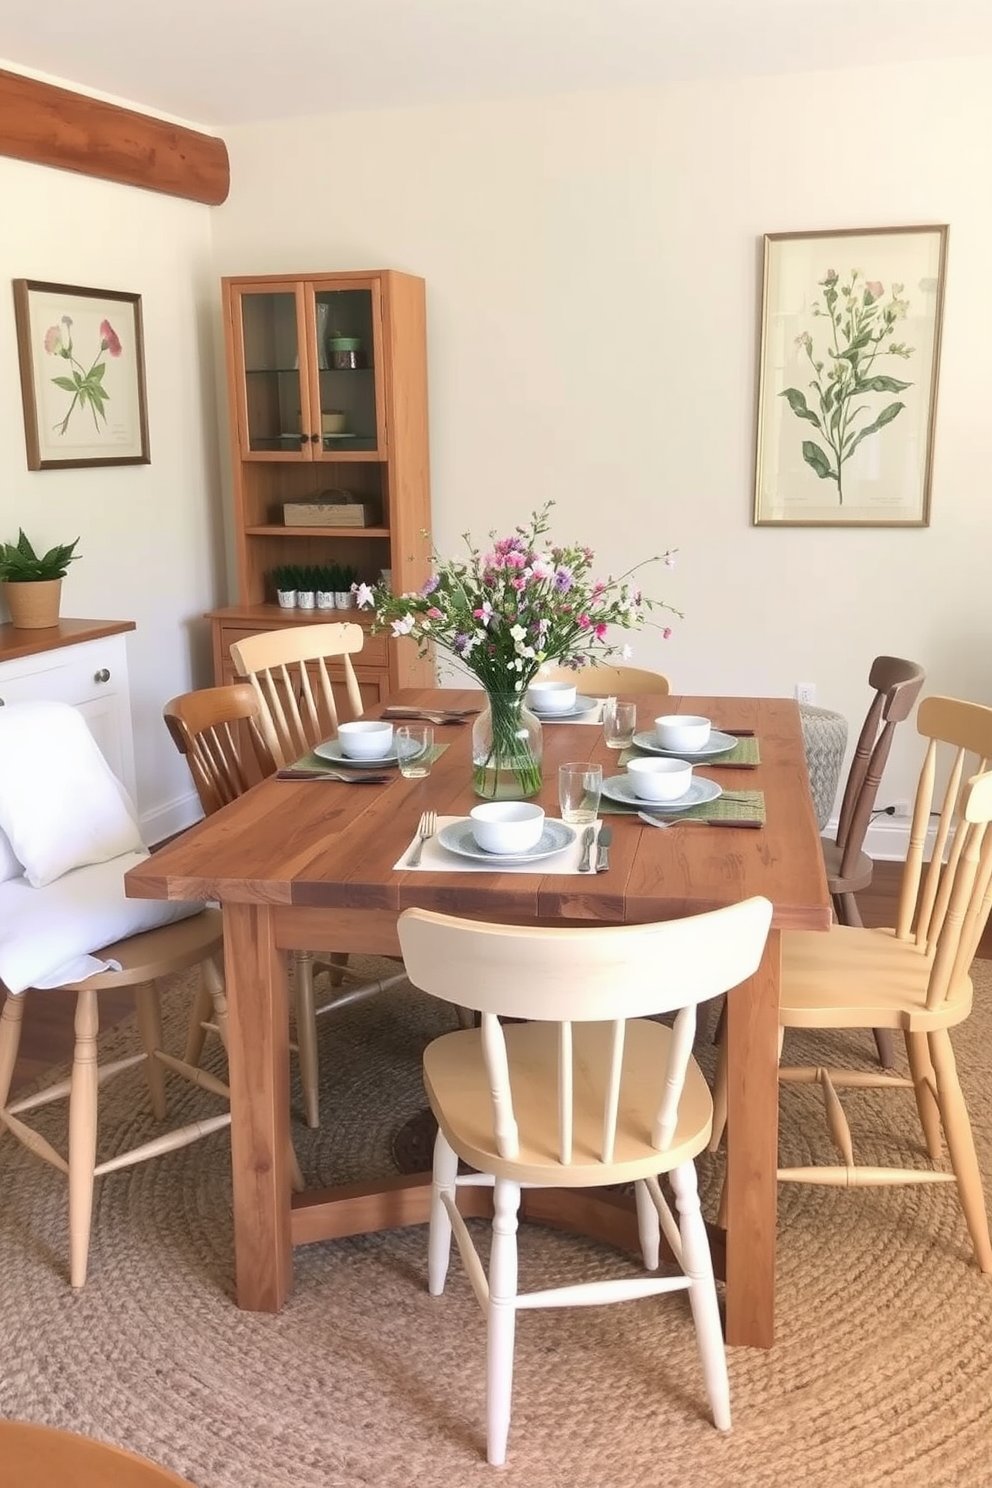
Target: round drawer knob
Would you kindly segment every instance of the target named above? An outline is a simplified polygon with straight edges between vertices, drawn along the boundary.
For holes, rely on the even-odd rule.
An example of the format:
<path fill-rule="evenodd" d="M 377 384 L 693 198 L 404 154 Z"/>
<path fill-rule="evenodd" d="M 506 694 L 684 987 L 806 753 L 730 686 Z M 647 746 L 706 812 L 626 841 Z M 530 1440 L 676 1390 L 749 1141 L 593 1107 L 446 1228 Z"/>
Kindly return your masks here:
<path fill-rule="evenodd" d="M 106 668 L 101 668 L 94 674 L 94 681 L 98 683 L 105 683 L 109 681 L 111 676 L 110 670 Z"/>

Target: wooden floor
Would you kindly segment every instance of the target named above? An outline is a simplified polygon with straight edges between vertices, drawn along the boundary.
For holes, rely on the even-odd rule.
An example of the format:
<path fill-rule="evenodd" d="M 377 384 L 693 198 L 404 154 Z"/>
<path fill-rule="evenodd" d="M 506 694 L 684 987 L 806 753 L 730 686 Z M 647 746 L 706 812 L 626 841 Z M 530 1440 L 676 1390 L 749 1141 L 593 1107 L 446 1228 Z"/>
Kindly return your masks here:
<path fill-rule="evenodd" d="M 53 990 L 28 995 L 20 1053 L 14 1072 L 13 1089 L 27 1085 L 53 1065 L 71 1059 L 75 994 Z M 880 862 L 875 865 L 873 882 L 869 889 L 857 897 L 866 926 L 892 924 L 902 864 L 895 862 Z M 108 1028 L 133 1011 L 133 998 L 128 994 L 106 994 L 100 997 L 101 1028 Z M 985 934 L 978 954 L 992 958 L 992 923 Z"/>

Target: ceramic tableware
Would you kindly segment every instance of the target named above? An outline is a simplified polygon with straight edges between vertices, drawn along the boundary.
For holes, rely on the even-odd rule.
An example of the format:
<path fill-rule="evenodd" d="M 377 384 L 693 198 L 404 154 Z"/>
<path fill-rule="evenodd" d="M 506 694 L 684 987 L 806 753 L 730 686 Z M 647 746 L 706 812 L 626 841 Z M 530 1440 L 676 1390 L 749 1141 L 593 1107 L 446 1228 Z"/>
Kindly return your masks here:
<path fill-rule="evenodd" d="M 668 715 L 655 718 L 655 733 L 658 745 L 667 751 L 697 752 L 705 747 L 709 741 L 711 730 L 711 723 L 709 719 L 701 716 L 685 715 Z"/>
<path fill-rule="evenodd" d="M 507 855 L 525 853 L 534 848 L 541 838 L 545 817 L 544 809 L 532 803 L 521 801 L 500 801 L 483 803 L 473 808 L 470 813 L 472 832 L 476 842 L 483 851 L 494 854 Z"/>
<path fill-rule="evenodd" d="M 531 683 L 527 690 L 526 699 L 527 706 L 538 713 L 551 715 L 570 712 L 575 708 L 577 690 L 574 682 L 554 681 L 537 679 Z"/>
<path fill-rule="evenodd" d="M 391 753 L 393 745 L 393 725 L 387 721 L 377 720 L 359 720 L 340 724 L 338 728 L 338 741 L 344 755 L 349 758 L 361 760 L 380 760 Z"/>
<path fill-rule="evenodd" d="M 670 758 L 637 756 L 627 762 L 627 773 L 635 793 L 640 800 L 667 802 L 678 799 L 687 793 L 692 782 L 692 765 L 686 761 Z"/>

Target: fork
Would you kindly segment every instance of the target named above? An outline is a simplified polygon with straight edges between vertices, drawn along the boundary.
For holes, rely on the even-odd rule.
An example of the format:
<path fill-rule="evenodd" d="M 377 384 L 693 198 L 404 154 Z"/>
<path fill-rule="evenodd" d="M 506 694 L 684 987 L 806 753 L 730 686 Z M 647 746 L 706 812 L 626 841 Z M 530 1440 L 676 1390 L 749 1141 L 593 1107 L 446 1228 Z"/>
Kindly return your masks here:
<path fill-rule="evenodd" d="M 437 823 L 436 813 L 432 810 L 427 810 L 421 816 L 417 830 L 417 840 L 405 867 L 411 868 L 419 865 L 425 841 L 435 834 Z"/>
<path fill-rule="evenodd" d="M 464 725 L 469 721 L 467 717 L 460 714 L 452 714 L 438 711 L 424 710 L 416 712 L 404 709 L 401 713 L 388 710 L 384 716 L 405 719 L 423 719 L 431 722 L 438 726 L 449 725 Z"/>

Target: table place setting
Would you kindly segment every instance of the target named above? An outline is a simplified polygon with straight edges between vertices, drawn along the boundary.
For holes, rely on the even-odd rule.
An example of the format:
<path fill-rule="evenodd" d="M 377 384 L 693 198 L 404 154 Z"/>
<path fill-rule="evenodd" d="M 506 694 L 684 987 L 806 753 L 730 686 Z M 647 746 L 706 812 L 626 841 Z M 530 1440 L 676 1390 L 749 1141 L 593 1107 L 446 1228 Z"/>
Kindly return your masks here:
<path fill-rule="evenodd" d="M 525 697 L 526 707 L 543 723 L 564 722 L 597 726 L 602 722 L 604 699 L 579 694 L 575 683 L 547 680 L 538 676 L 528 686 Z"/>
<path fill-rule="evenodd" d="M 429 775 L 432 764 L 447 750 L 448 744 L 435 744 L 432 725 L 413 722 L 395 726 L 388 721 L 363 719 L 339 725 L 338 736 L 315 745 L 313 750 L 276 772 L 275 779 L 305 781 L 326 780 L 349 784 L 383 784 L 395 778 L 391 771 L 398 767 L 400 774 L 408 778 L 422 778 Z"/>
<path fill-rule="evenodd" d="M 393 866 L 395 871 L 530 873 L 578 874 L 608 871 L 608 851 L 612 837 L 611 830 L 598 821 L 578 826 L 546 815 L 539 806 L 520 801 L 486 803 L 474 808 L 468 816 L 439 816 L 432 812 L 423 813 L 412 841 Z"/>

